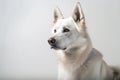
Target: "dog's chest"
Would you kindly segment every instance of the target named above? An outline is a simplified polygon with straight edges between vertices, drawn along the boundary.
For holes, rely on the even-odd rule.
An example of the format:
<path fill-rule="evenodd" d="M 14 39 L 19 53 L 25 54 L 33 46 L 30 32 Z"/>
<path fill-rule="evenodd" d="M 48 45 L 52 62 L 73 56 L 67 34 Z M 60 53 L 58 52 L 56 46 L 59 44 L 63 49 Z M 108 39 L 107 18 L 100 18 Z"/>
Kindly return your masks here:
<path fill-rule="evenodd" d="M 71 74 L 72 73 L 68 70 L 66 70 L 61 66 L 60 65 L 58 71 L 59 69 L 58 73 L 59 71 L 58 76 L 58 80 L 72 80 L 72 77 L 75 75 Z"/>

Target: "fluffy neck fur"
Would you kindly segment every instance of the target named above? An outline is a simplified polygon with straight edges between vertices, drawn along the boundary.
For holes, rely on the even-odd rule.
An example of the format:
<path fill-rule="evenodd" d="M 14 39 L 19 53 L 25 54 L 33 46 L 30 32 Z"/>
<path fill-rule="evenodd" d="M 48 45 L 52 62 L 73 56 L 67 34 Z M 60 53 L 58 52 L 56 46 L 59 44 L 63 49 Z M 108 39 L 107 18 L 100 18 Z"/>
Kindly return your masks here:
<path fill-rule="evenodd" d="M 79 74 L 75 74 L 73 73 L 76 72 L 76 70 L 80 69 L 81 67 L 86 61 L 89 55 L 92 50 L 92 45 L 90 40 L 88 36 L 85 36 L 89 39 L 87 39 L 88 41 L 86 42 L 89 42 L 82 46 L 77 45 L 79 46 L 73 46 L 79 43 L 76 43 L 77 41 L 72 44 L 75 44 L 71 46 L 73 47 L 69 47 L 67 50 L 63 51 L 61 50 L 57 51 L 58 66 L 59 68 L 59 80 L 78 80 L 74 78 L 76 77 L 75 76 L 76 76 Z M 72 73 L 73 74 L 75 75 L 73 77 Z M 72 77 L 70 77 L 71 75 L 72 75 Z"/>

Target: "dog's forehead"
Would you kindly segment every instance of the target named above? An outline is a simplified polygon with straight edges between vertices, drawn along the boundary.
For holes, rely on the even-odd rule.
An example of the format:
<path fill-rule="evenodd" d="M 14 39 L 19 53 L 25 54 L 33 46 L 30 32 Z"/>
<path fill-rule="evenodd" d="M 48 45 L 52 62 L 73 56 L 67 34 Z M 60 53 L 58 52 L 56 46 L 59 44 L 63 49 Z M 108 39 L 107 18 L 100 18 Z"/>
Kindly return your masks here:
<path fill-rule="evenodd" d="M 77 28 L 78 30 L 78 27 L 74 21 L 72 17 L 68 17 L 70 18 L 60 19 L 58 20 L 54 26 L 54 28 L 58 29 L 59 28 L 66 27 L 70 28 L 68 27 L 73 28 Z"/>

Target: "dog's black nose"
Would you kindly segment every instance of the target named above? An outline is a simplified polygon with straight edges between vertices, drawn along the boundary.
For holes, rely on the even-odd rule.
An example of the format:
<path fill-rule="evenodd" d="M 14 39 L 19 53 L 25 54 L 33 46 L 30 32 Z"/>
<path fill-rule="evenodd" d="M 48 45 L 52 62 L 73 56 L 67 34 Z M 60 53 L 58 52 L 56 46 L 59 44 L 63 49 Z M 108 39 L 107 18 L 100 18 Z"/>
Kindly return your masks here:
<path fill-rule="evenodd" d="M 57 41 L 53 38 L 50 38 L 48 41 L 49 44 L 52 45 Z"/>

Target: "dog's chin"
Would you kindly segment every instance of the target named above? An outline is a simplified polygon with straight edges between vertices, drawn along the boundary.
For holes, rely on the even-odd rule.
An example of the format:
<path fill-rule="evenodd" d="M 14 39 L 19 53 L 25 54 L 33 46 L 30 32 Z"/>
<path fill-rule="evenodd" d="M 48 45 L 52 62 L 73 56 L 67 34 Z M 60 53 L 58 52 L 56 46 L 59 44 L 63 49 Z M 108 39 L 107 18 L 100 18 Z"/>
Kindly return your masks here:
<path fill-rule="evenodd" d="M 58 50 L 66 50 L 68 48 L 62 48 L 54 46 L 51 46 L 51 49 Z"/>

